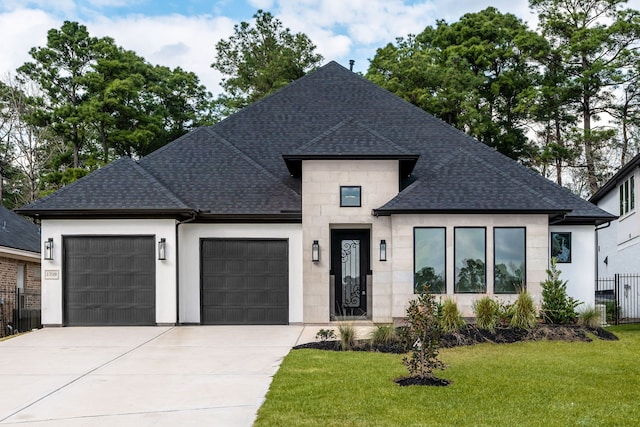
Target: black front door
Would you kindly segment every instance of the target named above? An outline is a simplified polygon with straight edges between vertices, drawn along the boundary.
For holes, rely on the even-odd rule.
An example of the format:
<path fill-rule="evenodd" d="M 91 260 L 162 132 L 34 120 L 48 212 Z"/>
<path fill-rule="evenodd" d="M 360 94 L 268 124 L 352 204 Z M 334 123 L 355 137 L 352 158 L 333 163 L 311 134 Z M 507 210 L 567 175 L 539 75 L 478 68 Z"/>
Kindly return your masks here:
<path fill-rule="evenodd" d="M 370 272 L 370 230 L 332 230 L 331 237 L 331 274 L 335 277 L 334 302 L 334 312 L 336 316 L 361 317 L 367 316 L 367 276 Z"/>

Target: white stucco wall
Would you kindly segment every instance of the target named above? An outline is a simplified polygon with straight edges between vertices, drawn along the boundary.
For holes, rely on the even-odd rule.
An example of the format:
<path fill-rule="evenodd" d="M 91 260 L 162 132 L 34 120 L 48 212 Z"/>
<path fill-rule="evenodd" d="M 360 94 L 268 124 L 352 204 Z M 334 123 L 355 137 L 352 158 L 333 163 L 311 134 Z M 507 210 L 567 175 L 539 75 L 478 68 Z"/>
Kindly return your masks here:
<path fill-rule="evenodd" d="M 586 305 L 594 306 L 595 302 L 595 291 L 596 271 L 595 264 L 596 260 L 595 231 L 594 225 L 584 225 L 580 226 L 549 226 L 550 232 L 571 232 L 571 263 L 558 263 L 557 266 L 561 272 L 560 279 L 567 281 L 567 291 L 568 295 L 582 302 Z"/>
<path fill-rule="evenodd" d="M 256 238 L 287 239 L 289 243 L 289 323 L 298 323 L 303 321 L 302 238 L 302 224 L 200 224 L 186 223 L 179 226 L 178 230 L 180 249 L 179 257 L 180 261 L 179 278 L 179 323 L 200 323 L 200 238 Z"/>
<path fill-rule="evenodd" d="M 611 222 L 608 227 L 600 226 L 598 232 L 598 278 L 612 277 L 616 274 L 635 274 L 640 273 L 640 217 L 637 206 L 640 201 L 638 197 L 638 184 L 636 184 L 635 197 L 636 208 L 618 219 Z M 619 215 L 619 197 L 618 186 L 601 199 L 597 204 L 600 208 L 614 215 Z M 635 176 L 634 181 L 640 184 L 640 171 L 636 168 L 632 172 Z M 630 174 L 623 178 L 623 181 L 629 178 Z M 606 257 L 607 263 L 604 262 Z"/>
<path fill-rule="evenodd" d="M 176 259 L 175 220 L 167 219 L 145 219 L 143 220 L 43 220 L 41 224 L 41 238 L 43 242 L 49 238 L 53 238 L 54 242 L 53 251 L 53 260 L 42 260 L 42 325 L 61 325 L 63 321 L 63 298 L 62 283 L 63 273 L 62 242 L 63 236 L 141 235 L 153 235 L 156 242 L 161 238 L 166 238 L 167 260 L 162 261 L 156 260 L 156 323 L 161 324 L 176 324 L 176 299 L 177 295 L 176 284 Z"/>

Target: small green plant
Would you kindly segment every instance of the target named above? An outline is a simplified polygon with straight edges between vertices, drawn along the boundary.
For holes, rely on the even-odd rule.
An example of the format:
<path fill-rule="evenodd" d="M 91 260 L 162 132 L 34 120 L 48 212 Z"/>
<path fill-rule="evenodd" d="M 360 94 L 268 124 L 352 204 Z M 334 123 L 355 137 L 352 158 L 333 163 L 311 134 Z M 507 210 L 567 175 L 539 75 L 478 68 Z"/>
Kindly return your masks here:
<path fill-rule="evenodd" d="M 490 331 L 494 331 L 499 319 L 499 304 L 494 300 L 488 296 L 484 296 L 478 300 L 474 301 L 472 308 L 476 318 L 476 326 L 481 329 L 485 329 Z"/>
<path fill-rule="evenodd" d="M 333 329 L 320 329 L 317 333 L 315 337 L 316 339 L 321 341 L 324 342 L 330 339 L 336 339 L 336 335 Z"/>
<path fill-rule="evenodd" d="M 459 330 L 465 325 L 465 321 L 463 320 L 460 312 L 456 303 L 453 299 L 447 298 L 439 309 L 440 313 L 440 323 L 443 333 L 451 333 L 455 332 Z"/>
<path fill-rule="evenodd" d="M 576 318 L 576 313 L 575 309 L 580 302 L 567 295 L 567 282 L 560 279 L 561 271 L 557 269 L 557 260 L 552 257 L 550 268 L 546 270 L 547 274 L 547 279 L 541 283 L 543 289 L 542 294 L 542 298 L 541 317 L 545 323 L 558 324 L 566 324 L 573 323 Z"/>
<path fill-rule="evenodd" d="M 442 333 L 438 316 L 438 305 L 433 295 L 429 293 L 422 293 L 415 299 L 410 301 L 407 311 L 407 320 L 406 333 L 409 339 L 413 342 L 411 351 L 411 355 L 403 358 L 403 362 L 409 371 L 410 376 L 414 377 L 436 379 L 433 373 L 434 369 L 443 369 L 447 366 L 438 358 L 440 341 Z"/>
<path fill-rule="evenodd" d="M 512 311 L 513 315 L 510 322 L 511 327 L 523 329 L 533 329 L 537 324 L 536 312 L 533 299 L 529 293 L 524 289 L 519 295 L 513 306 L 513 310 Z"/>
<path fill-rule="evenodd" d="M 594 328 L 602 326 L 603 321 L 600 309 L 593 306 L 587 306 L 578 311 L 578 316 L 577 323 L 590 328 Z"/>
<path fill-rule="evenodd" d="M 617 324 L 618 316 L 618 315 L 620 308 L 618 305 L 616 301 L 608 301 L 604 303 L 606 308 L 606 322 L 610 324 Z"/>
<path fill-rule="evenodd" d="M 338 326 L 338 331 L 341 345 L 341 349 L 345 351 L 349 351 L 353 349 L 355 345 L 356 341 L 356 329 L 354 325 L 350 323 L 340 323 Z"/>
<path fill-rule="evenodd" d="M 391 324 L 381 324 L 376 326 L 371 333 L 371 340 L 373 345 L 377 347 L 381 347 L 390 345 L 398 341 L 395 327 Z"/>
<path fill-rule="evenodd" d="M 500 326 L 507 327 L 511 324 L 512 319 L 514 310 L 514 304 L 503 301 L 497 302 L 498 306 L 497 317 L 498 315 L 498 323 Z"/>

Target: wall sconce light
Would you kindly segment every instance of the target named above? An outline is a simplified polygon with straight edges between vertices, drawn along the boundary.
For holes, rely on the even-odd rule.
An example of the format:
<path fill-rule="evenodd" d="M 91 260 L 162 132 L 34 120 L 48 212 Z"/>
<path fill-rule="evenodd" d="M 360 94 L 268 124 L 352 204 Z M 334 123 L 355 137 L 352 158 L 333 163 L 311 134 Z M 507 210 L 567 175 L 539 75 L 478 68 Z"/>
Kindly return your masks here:
<path fill-rule="evenodd" d="M 166 260 L 166 240 L 165 238 L 161 238 L 158 243 L 158 260 Z"/>
<path fill-rule="evenodd" d="M 386 239 L 385 241 L 384 239 L 380 241 L 380 261 L 387 261 L 387 250 Z"/>
<path fill-rule="evenodd" d="M 319 260 L 319 244 L 318 240 L 314 240 L 312 246 L 312 261 L 314 262 L 318 262 Z"/>
<path fill-rule="evenodd" d="M 608 265 L 608 256 L 606 256 L 604 260 L 603 259 L 604 264 Z"/>
<path fill-rule="evenodd" d="M 44 259 L 47 260 L 53 260 L 53 238 L 47 238 L 49 239 L 44 242 Z"/>

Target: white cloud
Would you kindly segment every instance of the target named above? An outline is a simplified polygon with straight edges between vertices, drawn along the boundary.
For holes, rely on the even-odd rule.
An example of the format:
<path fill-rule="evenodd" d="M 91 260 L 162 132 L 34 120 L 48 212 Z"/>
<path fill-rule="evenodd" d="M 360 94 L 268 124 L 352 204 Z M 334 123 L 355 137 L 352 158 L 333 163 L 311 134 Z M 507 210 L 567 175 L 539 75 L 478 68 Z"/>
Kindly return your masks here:
<path fill-rule="evenodd" d="M 221 75 L 209 67 L 214 59 L 216 42 L 222 38 L 228 38 L 233 32 L 234 22 L 228 18 L 205 16 L 188 17 L 180 15 L 154 17 L 134 16 L 111 19 L 102 18 L 86 25 L 93 36 L 112 36 L 118 45 L 135 52 L 151 63 L 168 66 L 172 68 L 179 67 L 187 71 L 191 71 L 197 74 L 204 85 L 211 91 L 217 93 L 221 90 L 218 86 Z"/>
<path fill-rule="evenodd" d="M 222 16 L 203 15 L 191 16 L 179 15 L 153 16 L 134 15 L 106 17 L 100 7 L 127 4 L 134 1 L 157 7 L 156 0 L 20 0 L 0 0 L 0 50 L 3 59 L 0 65 L 0 76 L 15 69 L 30 59 L 28 52 L 31 47 L 46 45 L 46 32 L 52 28 L 60 28 L 64 20 L 77 20 L 87 27 L 92 36 L 112 36 L 118 45 L 134 51 L 151 63 L 182 68 L 196 73 L 209 90 L 219 94 L 220 74 L 209 68 L 215 57 L 215 45 L 220 39 L 229 37 L 238 21 Z M 528 10 L 528 0 L 414 0 L 351 0 L 247 0 L 241 6 L 238 0 L 212 0 L 212 11 L 224 11 L 232 2 L 237 11 L 246 15 L 239 19 L 249 22 L 258 7 L 270 11 L 292 31 L 307 34 L 327 61 L 335 60 L 348 67 L 348 59 L 356 60 L 355 70 L 365 72 L 376 50 L 399 37 L 421 32 L 426 26 L 434 25 L 438 18 L 455 23 L 464 13 L 477 12 L 491 5 L 504 13 L 513 13 L 532 26 L 537 23 L 536 16 Z M 627 6 L 640 10 L 640 0 L 630 0 Z M 184 2 L 185 15 L 190 7 L 188 2 Z M 78 14 L 87 18 L 79 20 Z"/>
<path fill-rule="evenodd" d="M 7 13 L 0 14 L 0 52 L 2 52 L 2 64 L 0 69 L 2 76 L 9 72 L 15 75 L 15 69 L 31 59 L 28 51 L 33 47 L 46 45 L 47 31 L 51 28 L 60 27 L 62 22 L 48 14 L 38 10 L 28 10 L 22 9 Z"/>
<path fill-rule="evenodd" d="M 63 14 L 63 16 L 75 16 L 76 6 L 75 0 L 57 0 L 52 2 L 51 0 L 3 0 L 0 4 L 0 10 L 5 11 L 17 11 L 25 9 L 35 9 L 52 11 L 58 13 Z"/>
<path fill-rule="evenodd" d="M 273 7 L 274 0 L 248 0 L 249 4 L 256 9 L 269 10 Z"/>

